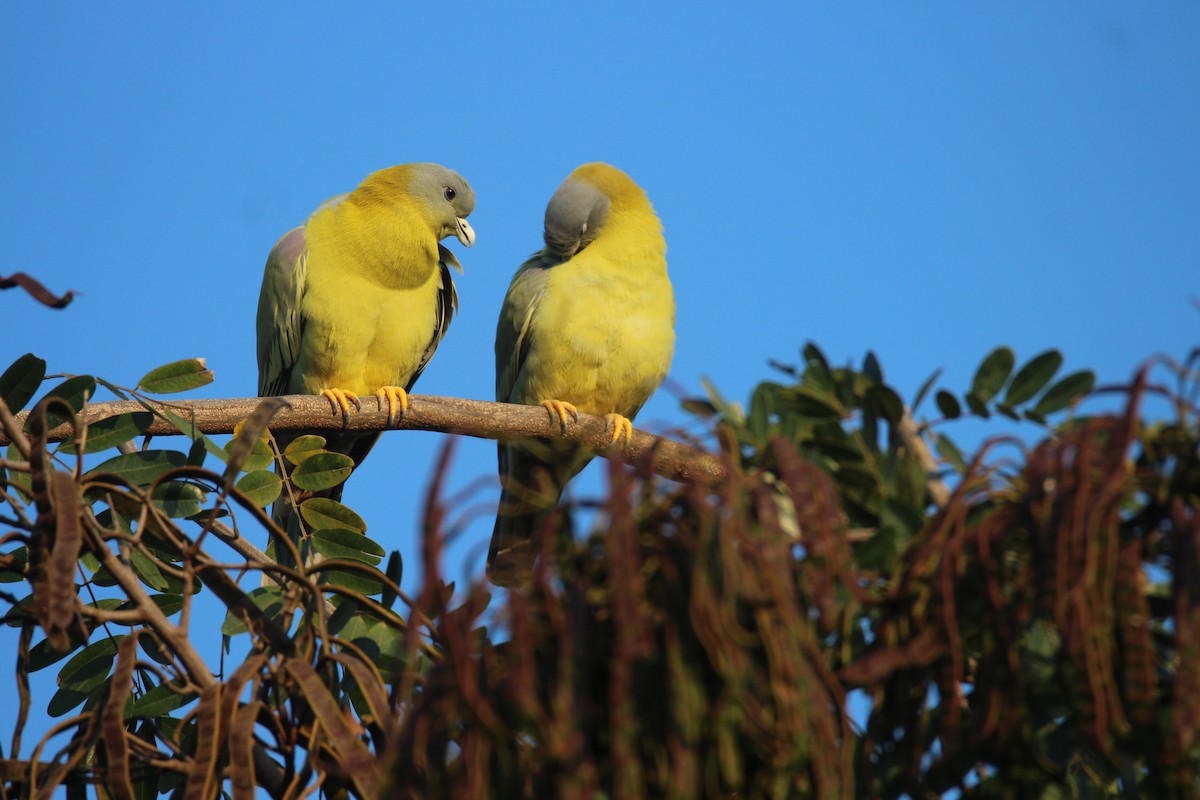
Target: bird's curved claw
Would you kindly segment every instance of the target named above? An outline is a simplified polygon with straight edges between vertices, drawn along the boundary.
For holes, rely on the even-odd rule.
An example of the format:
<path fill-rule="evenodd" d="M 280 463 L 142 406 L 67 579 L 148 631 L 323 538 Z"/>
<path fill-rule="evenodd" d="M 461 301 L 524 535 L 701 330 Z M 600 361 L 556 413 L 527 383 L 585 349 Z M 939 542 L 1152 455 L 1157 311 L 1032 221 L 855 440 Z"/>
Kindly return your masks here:
<path fill-rule="evenodd" d="M 633 433 L 633 428 L 631 420 L 618 413 L 609 413 L 605 415 L 606 425 L 606 431 L 611 429 L 612 433 L 612 438 L 610 444 L 616 444 L 620 439 L 624 438 L 626 444 L 631 441 Z"/>
<path fill-rule="evenodd" d="M 552 399 L 542 401 L 541 405 L 546 408 L 550 415 L 552 420 L 557 419 L 560 425 L 562 433 L 565 435 L 569 422 L 578 421 L 578 412 L 575 406 L 568 402 Z"/>
<path fill-rule="evenodd" d="M 329 388 L 321 390 L 321 395 L 330 403 L 332 413 L 341 415 L 344 423 L 348 423 L 351 403 L 357 410 L 361 410 L 361 402 L 355 393 L 337 388 Z"/>
<path fill-rule="evenodd" d="M 392 427 L 399 419 L 403 419 L 407 412 L 409 406 L 408 393 L 402 387 L 394 386 L 382 386 L 373 394 L 378 398 L 380 410 L 384 407 L 385 401 L 388 412 L 388 426 Z"/>

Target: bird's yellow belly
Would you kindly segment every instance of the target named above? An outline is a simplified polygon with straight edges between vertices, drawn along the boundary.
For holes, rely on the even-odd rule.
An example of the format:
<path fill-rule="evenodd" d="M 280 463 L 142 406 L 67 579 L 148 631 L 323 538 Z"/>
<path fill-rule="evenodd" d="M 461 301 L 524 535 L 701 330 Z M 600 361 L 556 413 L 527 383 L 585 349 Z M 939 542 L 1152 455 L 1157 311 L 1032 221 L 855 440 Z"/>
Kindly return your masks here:
<path fill-rule="evenodd" d="M 437 301 L 436 277 L 424 286 L 401 291 L 386 290 L 373 283 L 342 276 L 334 302 L 312 302 L 307 321 L 300 367 L 294 374 L 300 376 L 302 385 L 293 387 L 294 392 L 317 393 L 326 388 L 340 388 L 360 394 L 370 394 L 383 386 L 406 386 L 417 369 L 435 330 Z M 306 304 L 321 287 L 310 284 Z"/>
<path fill-rule="evenodd" d="M 529 379 L 522 402 L 537 403 L 549 398 L 570 402 L 583 412 L 593 414 L 618 413 L 629 416 L 646 401 L 665 377 L 673 353 L 673 312 L 644 284 L 621 285 L 598 275 L 595 282 L 580 279 L 570 292 L 547 292 L 543 301 L 548 306 L 538 310 L 544 319 L 563 320 L 562 324 L 539 325 L 525 367 Z M 603 295 L 603 304 L 595 302 Z"/>

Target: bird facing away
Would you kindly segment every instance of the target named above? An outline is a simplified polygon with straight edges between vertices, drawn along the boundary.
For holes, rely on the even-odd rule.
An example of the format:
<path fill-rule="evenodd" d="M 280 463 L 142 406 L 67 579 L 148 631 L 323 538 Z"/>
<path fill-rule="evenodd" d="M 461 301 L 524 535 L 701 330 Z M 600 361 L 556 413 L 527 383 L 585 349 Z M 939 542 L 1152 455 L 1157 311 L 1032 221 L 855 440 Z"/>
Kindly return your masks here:
<path fill-rule="evenodd" d="M 466 218 L 475 207 L 475 194 L 463 176 L 432 162 L 392 166 L 370 174 L 354 191 L 328 199 L 300 226 L 286 233 L 273 248 L 266 263 L 257 314 L 258 395 L 263 396 L 291 394 L 321 394 L 329 400 L 334 412 L 346 416 L 359 395 L 373 394 L 388 408 L 390 425 L 407 411 L 409 391 L 433 355 L 457 308 L 457 294 L 448 268 L 462 269 L 455 256 L 439 242 L 451 234 L 469 248 L 476 237 Z M 326 449 L 347 454 L 359 466 L 380 435 L 341 433 L 327 436 Z M 272 513 L 286 532 L 291 504 L 281 497 Z M 276 436 L 281 451 L 297 434 Z M 341 486 L 323 494 L 339 500 Z"/>
<path fill-rule="evenodd" d="M 544 248 L 533 254 L 515 273 L 500 313 L 496 339 L 496 398 L 501 402 L 544 406 L 564 429 L 579 411 L 606 417 L 615 442 L 632 434 L 631 420 L 665 378 L 673 356 L 675 305 L 667 270 L 662 226 L 643 190 L 623 171 L 601 162 L 579 166 L 554 193 L 545 211 Z M 499 444 L 499 465 L 502 493 L 488 558 L 488 577 L 498 585 L 514 585 L 531 567 L 537 553 L 533 538 L 542 516 L 558 502 L 565 484 L 592 458 L 591 452 L 560 442 Z"/>

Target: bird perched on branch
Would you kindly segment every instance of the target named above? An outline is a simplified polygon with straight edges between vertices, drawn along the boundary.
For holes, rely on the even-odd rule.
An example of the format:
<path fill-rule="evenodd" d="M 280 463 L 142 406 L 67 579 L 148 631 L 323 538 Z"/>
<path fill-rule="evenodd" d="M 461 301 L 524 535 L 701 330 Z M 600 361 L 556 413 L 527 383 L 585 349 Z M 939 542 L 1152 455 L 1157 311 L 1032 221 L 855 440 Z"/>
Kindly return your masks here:
<path fill-rule="evenodd" d="M 257 313 L 258 395 L 263 396 L 291 394 L 321 394 L 329 400 L 333 411 L 347 417 L 362 395 L 375 395 L 388 410 L 390 424 L 407 411 L 408 393 L 433 355 L 457 308 L 457 297 L 449 268 L 462 269 L 455 256 L 439 242 L 451 234 L 469 248 L 476 237 L 466 219 L 475 207 L 475 194 L 465 179 L 450 169 L 429 162 L 392 166 L 370 174 L 354 191 L 328 199 L 300 226 L 285 234 L 272 249 L 266 264 Z M 379 433 L 328 435 L 326 449 L 349 455 L 357 467 L 379 437 Z M 282 497 L 273 510 L 276 519 L 286 531 L 292 506 Z M 276 436 L 281 449 L 296 436 Z M 338 500 L 341 485 L 326 494 Z"/>
<path fill-rule="evenodd" d="M 582 412 L 605 416 L 615 444 L 632 436 L 632 419 L 666 376 L 673 355 L 675 306 L 667 269 L 662 226 L 643 190 L 623 171 L 601 162 L 579 166 L 554 193 L 545 211 L 544 248 L 533 254 L 515 273 L 500 313 L 495 344 L 497 401 L 544 406 L 564 430 Z M 500 443 L 499 460 L 502 493 L 488 558 L 488 576 L 495 584 L 512 585 L 531 567 L 537 553 L 532 539 L 542 516 L 558 502 L 565 484 L 591 459 L 593 453 L 559 442 Z"/>

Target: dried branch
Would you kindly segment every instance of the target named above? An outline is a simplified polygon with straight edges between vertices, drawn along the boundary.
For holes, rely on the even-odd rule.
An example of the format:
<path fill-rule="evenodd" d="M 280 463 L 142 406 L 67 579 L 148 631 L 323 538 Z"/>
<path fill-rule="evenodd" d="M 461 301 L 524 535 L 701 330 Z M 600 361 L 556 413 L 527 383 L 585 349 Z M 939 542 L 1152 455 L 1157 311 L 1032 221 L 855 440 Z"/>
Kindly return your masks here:
<path fill-rule="evenodd" d="M 635 430 L 632 440 L 620 449 L 607 450 L 611 436 L 602 417 L 583 414 L 564 433 L 541 407 L 507 404 L 435 396 L 411 395 L 408 413 L 394 427 L 401 430 L 424 430 L 500 440 L 527 438 L 560 438 L 595 449 L 598 455 L 636 465 L 649 459 L 653 472 L 675 481 L 714 485 L 724 479 L 725 471 L 720 459 L 686 444 Z M 371 398 L 365 398 L 362 410 L 352 413 L 347 421 L 332 413 L 328 402 L 319 396 L 293 395 L 282 398 L 286 403 L 270 421 L 272 431 L 381 431 L 388 430 L 386 409 L 372 407 Z M 258 406 L 260 398 L 216 399 L 148 403 L 153 408 L 168 409 L 190 420 L 198 432 L 209 434 L 231 433 L 236 424 L 250 416 Z M 79 416 L 87 424 L 122 414 L 145 411 L 145 405 L 134 400 L 90 404 Z M 158 436 L 179 435 L 179 431 L 165 419 L 157 419 L 145 433 Z M 73 436 L 69 424 L 62 424 L 47 433 L 47 441 L 62 441 Z M 9 444 L 9 427 L 0 432 L 0 445 Z M 16 423 L 23 426 L 27 413 L 16 414 Z"/>
<path fill-rule="evenodd" d="M 22 272 L 18 272 L 7 277 L 0 275 L 0 289 L 22 288 L 34 299 L 46 306 L 57 309 L 65 308 L 73 299 L 75 293 L 69 290 L 60 296 L 53 293 L 37 280 L 28 274 Z"/>

